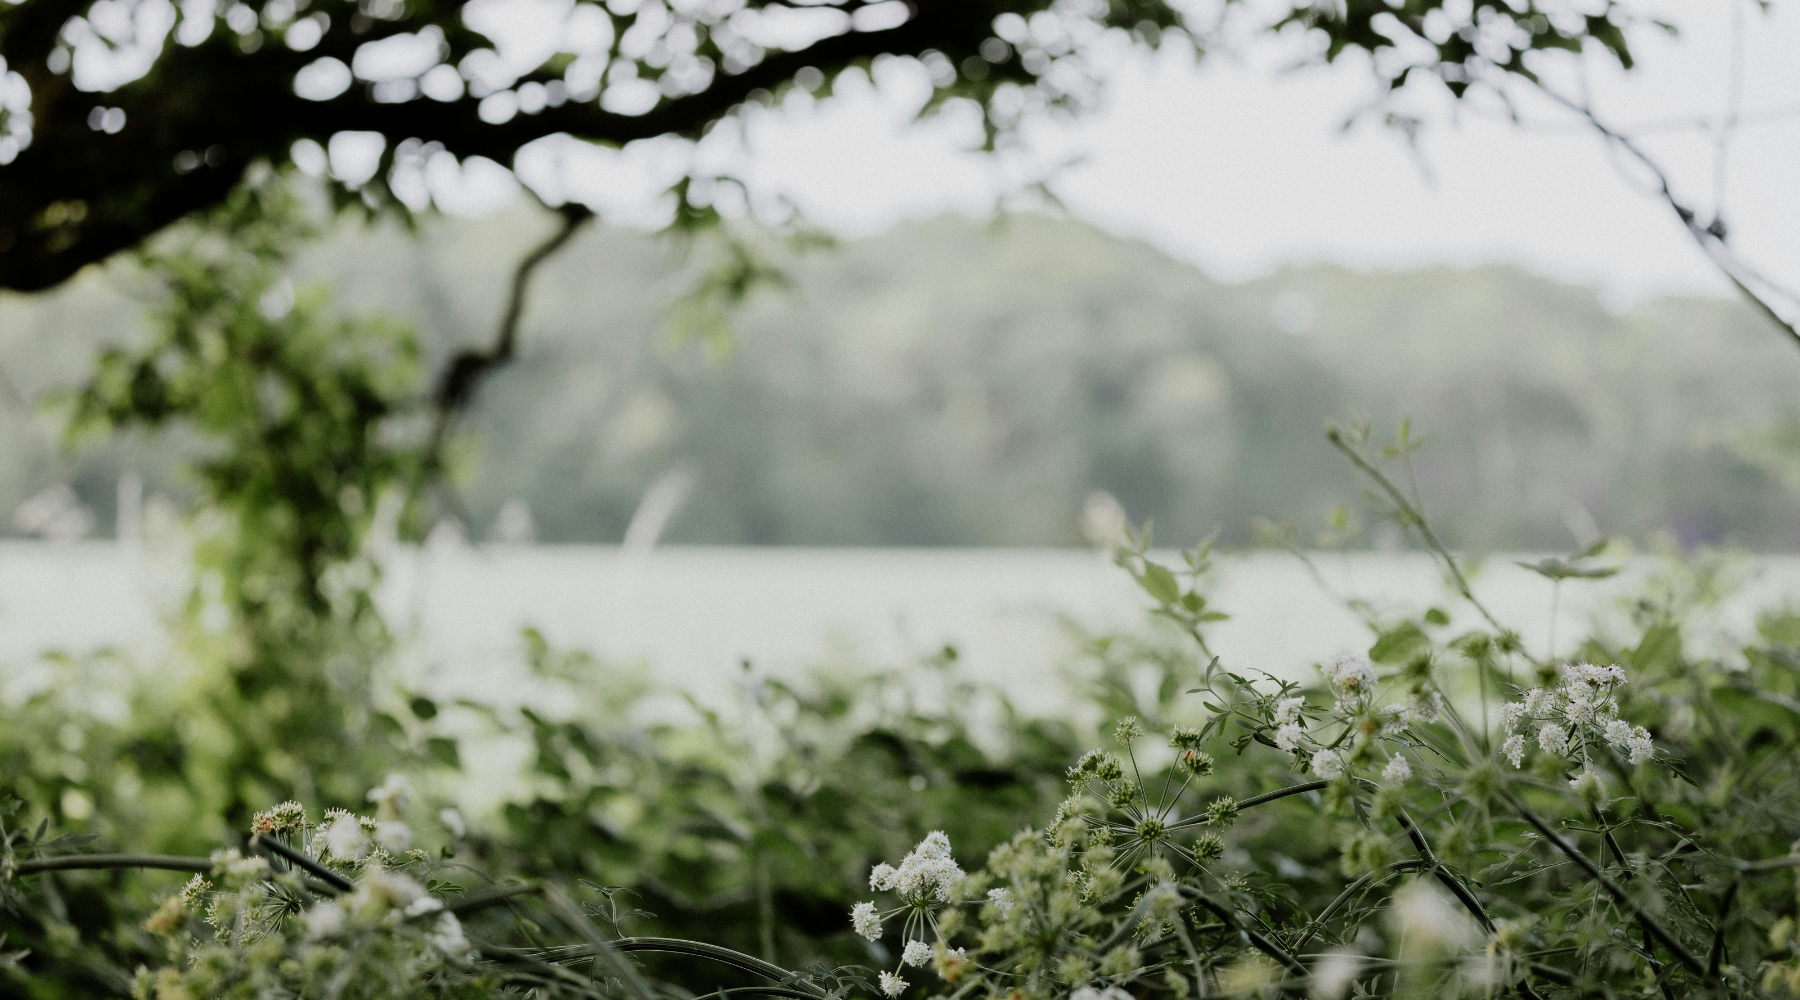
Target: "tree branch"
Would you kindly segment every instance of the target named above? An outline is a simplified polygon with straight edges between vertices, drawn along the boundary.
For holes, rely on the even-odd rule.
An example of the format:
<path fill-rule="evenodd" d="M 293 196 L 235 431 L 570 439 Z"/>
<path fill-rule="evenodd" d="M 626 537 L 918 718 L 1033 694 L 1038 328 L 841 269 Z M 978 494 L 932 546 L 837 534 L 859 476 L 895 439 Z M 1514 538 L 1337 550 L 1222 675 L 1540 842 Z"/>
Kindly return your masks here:
<path fill-rule="evenodd" d="M 1717 218 L 1712 225 L 1702 225 L 1696 212 L 1681 202 L 1674 193 L 1668 174 L 1635 140 L 1605 124 L 1590 107 L 1567 97 L 1538 81 L 1537 88 L 1555 102 L 1585 119 L 1591 127 L 1609 142 L 1625 152 L 1649 171 L 1656 181 L 1659 196 L 1679 218 L 1684 228 L 1713 265 L 1729 280 L 1738 291 L 1796 344 L 1800 347 L 1800 331 L 1795 321 L 1783 316 L 1766 297 L 1749 287 L 1752 281 L 1788 299 L 1790 304 L 1800 303 L 1800 294 L 1783 288 L 1745 263 L 1727 246 L 1723 228 Z"/>
<path fill-rule="evenodd" d="M 570 203 L 560 208 L 561 224 L 555 233 L 523 258 L 515 269 L 506 305 L 495 341 L 486 350 L 466 349 L 452 357 L 432 396 L 437 413 L 426 456 L 428 475 L 440 468 L 442 447 L 455 420 L 472 400 L 481 382 L 495 369 L 509 361 L 515 352 L 518 326 L 522 316 L 528 283 L 536 269 L 566 244 L 593 213 L 581 205 Z"/>

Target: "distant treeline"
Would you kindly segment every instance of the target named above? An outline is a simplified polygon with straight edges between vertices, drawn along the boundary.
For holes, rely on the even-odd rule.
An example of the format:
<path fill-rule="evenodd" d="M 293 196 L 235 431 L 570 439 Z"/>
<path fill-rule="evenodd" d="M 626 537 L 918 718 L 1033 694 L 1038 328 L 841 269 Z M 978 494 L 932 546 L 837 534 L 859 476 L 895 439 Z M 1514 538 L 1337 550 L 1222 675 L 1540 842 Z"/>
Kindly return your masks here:
<path fill-rule="evenodd" d="M 1153 518 L 1161 542 L 1187 542 L 1219 528 L 1223 544 L 1249 543 L 1255 517 L 1317 529 L 1356 484 L 1321 435 L 1327 421 L 1361 415 L 1387 427 L 1406 415 L 1429 442 L 1418 458 L 1419 486 L 1434 517 L 1460 544 L 1484 549 L 1561 548 L 1588 531 L 1779 549 L 1800 547 L 1800 357 L 1746 308 L 1725 300 L 1657 300 L 1615 315 L 1590 291 L 1504 267 L 1372 275 L 1319 265 L 1227 287 L 1145 245 L 1072 223 L 1021 216 L 996 227 L 946 218 L 804 255 L 770 248 L 789 286 L 756 294 L 732 319 L 736 345 L 725 355 L 671 337 L 670 304 L 698 283 L 702 265 L 670 241 L 605 228 L 585 234 L 542 271 L 529 303 L 520 358 L 488 384 L 478 403 L 462 495 L 473 537 L 488 537 L 508 500 L 523 501 L 540 542 L 618 541 L 649 486 L 678 468 L 694 486 L 664 535 L 669 542 L 782 545 L 1060 545 L 1080 542 L 1082 505 L 1095 490 L 1113 494 L 1135 520 Z M 9 523 L 21 504 L 59 482 L 71 483 L 103 535 L 113 527 L 117 477 L 134 470 L 152 490 L 179 496 L 178 442 L 123 441 L 70 458 L 56 453 L 29 401 L 80 376 L 97 343 L 133 336 L 150 283 L 118 265 L 45 299 L 0 298 L 0 512 Z M 510 267 L 548 223 L 520 213 L 477 222 L 432 221 L 419 237 L 348 227 L 318 246 L 301 281 L 330 281 L 348 308 L 376 308 L 417 325 L 431 359 L 492 334 Z"/>

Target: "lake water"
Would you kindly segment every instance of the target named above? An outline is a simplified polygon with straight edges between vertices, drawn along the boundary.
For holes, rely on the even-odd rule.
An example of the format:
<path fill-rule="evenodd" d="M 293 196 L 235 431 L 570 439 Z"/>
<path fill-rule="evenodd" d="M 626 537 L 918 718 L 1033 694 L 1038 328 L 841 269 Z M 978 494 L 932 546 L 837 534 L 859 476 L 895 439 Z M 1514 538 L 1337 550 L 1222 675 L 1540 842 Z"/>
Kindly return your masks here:
<path fill-rule="evenodd" d="M 735 678 L 744 659 L 775 674 L 894 665 L 954 643 L 969 674 L 998 684 L 1031 709 L 1053 709 L 1061 699 L 1055 680 L 1071 649 L 1064 620 L 1096 629 L 1140 627 L 1147 604 L 1125 575 L 1097 553 L 1077 550 L 813 549 L 672 547 L 637 553 L 596 546 L 485 546 L 445 543 L 391 553 L 381 600 L 408 645 L 407 661 L 432 675 L 434 685 L 476 695 L 504 692 L 522 675 L 520 627 L 533 624 L 558 645 L 585 647 L 611 663 L 648 663 L 657 679 L 703 694 Z M 186 586 L 180 568 L 113 542 L 51 543 L 0 541 L 0 671 L 18 671 L 44 650 L 85 651 L 110 644 L 139 652 L 151 663 L 160 644 L 159 609 L 171 608 Z M 1210 633 L 1214 648 L 1230 666 L 1295 676 L 1324 656 L 1368 647 L 1369 632 L 1288 554 L 1256 553 L 1222 556 L 1209 588 L 1215 606 L 1234 615 Z M 1457 625 L 1475 625 L 1474 614 L 1449 602 L 1435 566 L 1418 554 L 1320 555 L 1319 565 L 1330 586 L 1391 611 L 1440 604 L 1454 612 Z M 1550 642 L 1550 584 L 1494 556 L 1474 586 L 1496 614 L 1542 653 Z M 1741 587 L 1712 617 L 1723 634 L 1748 630 L 1755 610 L 1800 595 L 1800 557 L 1747 559 Z M 1597 620 L 1617 620 L 1620 597 L 1639 589 L 1660 564 L 1640 557 L 1613 581 L 1565 584 L 1556 625 L 1566 643 Z"/>

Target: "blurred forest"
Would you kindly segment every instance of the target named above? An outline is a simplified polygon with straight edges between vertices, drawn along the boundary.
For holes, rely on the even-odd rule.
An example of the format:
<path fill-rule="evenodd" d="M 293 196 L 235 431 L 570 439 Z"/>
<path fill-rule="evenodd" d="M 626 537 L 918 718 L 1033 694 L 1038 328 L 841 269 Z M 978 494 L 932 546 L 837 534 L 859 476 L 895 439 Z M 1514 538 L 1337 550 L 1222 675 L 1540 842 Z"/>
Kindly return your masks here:
<path fill-rule="evenodd" d="M 674 543 L 834 545 L 1078 545 L 1084 501 L 1097 489 L 1114 494 L 1134 520 L 1153 519 L 1160 538 L 1184 542 L 1220 528 L 1222 544 L 1249 544 L 1255 517 L 1319 527 L 1353 482 L 1320 433 L 1327 420 L 1351 412 L 1384 424 L 1408 415 L 1437 444 L 1420 456 L 1420 485 L 1455 543 L 1486 549 L 1562 548 L 1592 531 L 1784 551 L 1800 544 L 1792 503 L 1795 358 L 1749 307 L 1727 300 L 1661 299 L 1610 312 L 1592 290 L 1503 267 L 1390 274 L 1307 266 L 1241 285 L 1224 285 L 1148 246 L 1069 221 L 1018 215 L 993 226 L 952 217 L 913 224 L 821 254 L 766 247 L 788 281 L 755 294 L 731 316 L 731 348 L 677 335 L 672 306 L 701 281 L 704 264 L 671 239 L 604 227 L 585 232 L 540 271 L 530 293 L 520 354 L 477 399 L 460 488 L 472 538 L 493 538 L 502 506 L 522 500 L 538 542 L 617 542 L 649 486 L 677 469 L 693 476 L 693 492 L 664 535 Z M 150 491 L 180 496 L 179 438 L 128 436 L 72 457 L 60 451 L 44 397 L 87 376 L 97 347 L 138 337 L 153 289 L 132 264 L 116 261 L 49 295 L 0 295 L 0 531 L 79 534 L 81 518 L 55 517 L 54 487 L 70 483 L 99 535 L 114 530 L 120 475 L 134 472 Z M 513 262 L 550 229 L 544 217 L 512 212 L 477 221 L 432 219 L 418 233 L 347 223 L 305 252 L 297 282 L 327 282 L 348 310 L 385 313 L 417 327 L 432 370 L 457 346 L 491 340 Z"/>

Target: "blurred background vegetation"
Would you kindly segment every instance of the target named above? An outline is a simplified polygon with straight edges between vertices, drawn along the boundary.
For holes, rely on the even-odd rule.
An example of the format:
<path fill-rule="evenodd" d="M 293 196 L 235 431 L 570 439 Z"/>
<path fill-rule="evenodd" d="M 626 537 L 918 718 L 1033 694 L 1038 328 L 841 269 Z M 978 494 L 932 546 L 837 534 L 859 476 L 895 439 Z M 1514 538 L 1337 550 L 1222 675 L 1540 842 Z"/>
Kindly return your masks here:
<path fill-rule="evenodd" d="M 692 318 L 676 311 L 724 250 L 617 228 L 590 228 L 543 267 L 527 305 L 519 356 L 477 398 L 461 449 L 460 497 L 470 536 L 492 538 L 503 505 L 522 500 L 538 542 L 618 542 L 647 488 L 673 470 L 692 472 L 696 486 L 664 537 L 676 543 L 786 545 L 1079 545 L 1084 499 L 1102 489 L 1169 539 L 1196 538 L 1218 527 L 1225 545 L 1251 542 L 1253 517 L 1317 525 L 1352 485 L 1319 433 L 1330 417 L 1413 418 L 1434 440 L 1419 465 L 1420 484 L 1458 544 L 1487 549 L 1556 549 L 1595 532 L 1790 551 L 1800 540 L 1791 515 L 1792 354 L 1747 304 L 1717 299 L 1655 299 L 1613 310 L 1592 291 L 1507 267 L 1364 274 L 1333 266 L 1294 267 L 1244 285 L 1224 285 L 1144 244 L 1049 216 L 1018 215 L 993 226 L 949 216 L 811 253 L 751 232 L 743 237 L 779 273 L 732 315 L 733 345 L 694 336 Z M 32 400 L 86 378 L 100 346 L 143 342 L 151 281 L 130 262 L 116 262 L 49 295 L 0 299 L 0 511 L 9 513 L 67 481 L 102 535 L 114 530 L 119 476 L 135 472 L 149 490 L 183 498 L 193 491 L 176 467 L 194 449 L 180 436 L 128 435 L 71 457 L 54 446 L 53 422 Z M 518 258 L 552 228 L 543 216 L 516 210 L 479 220 L 429 219 L 419 239 L 397 226 L 345 222 L 298 255 L 296 283 L 325 283 L 349 312 L 382 312 L 418 329 L 425 371 L 438 370 L 453 350 L 491 341 L 507 283 L 491 262 Z M 12 534 L 41 528 L 41 516 L 0 525 Z"/>

